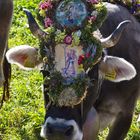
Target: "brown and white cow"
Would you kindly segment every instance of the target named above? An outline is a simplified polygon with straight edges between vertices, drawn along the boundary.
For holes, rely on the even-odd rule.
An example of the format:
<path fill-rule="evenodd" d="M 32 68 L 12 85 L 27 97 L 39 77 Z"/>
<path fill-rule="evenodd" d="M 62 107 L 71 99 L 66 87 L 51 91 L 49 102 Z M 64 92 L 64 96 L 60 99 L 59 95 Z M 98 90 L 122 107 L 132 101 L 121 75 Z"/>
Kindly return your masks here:
<path fill-rule="evenodd" d="M 113 37 L 111 41 L 115 42 L 115 47 L 107 49 L 105 49 L 102 57 L 101 61 L 97 64 L 88 72 L 88 76 L 93 79 L 90 85 L 87 89 L 87 95 L 82 104 L 72 107 L 60 107 L 53 104 L 49 105 L 48 109 L 46 113 L 44 124 L 41 131 L 41 136 L 50 140 L 96 140 L 99 131 L 106 127 L 110 125 L 110 130 L 106 140 L 123 140 L 126 136 L 131 124 L 134 109 L 138 96 L 140 88 L 139 89 L 140 79 L 140 39 L 139 41 L 140 33 L 140 25 L 138 21 L 123 7 L 116 5 L 106 3 L 108 14 L 107 18 L 100 30 L 103 36 L 108 37 L 115 29 L 120 31 L 120 27 L 116 29 L 117 25 L 125 20 L 129 20 L 131 21 L 123 31 L 123 33 L 121 29 L 121 37 L 119 41 L 118 40 L 118 35 Z M 25 46 L 17 47 L 12 49 L 7 52 L 7 58 L 10 63 L 16 64 L 25 69 L 33 68 L 41 63 L 41 59 L 38 58 L 38 53 L 37 49 L 26 45 Z M 26 11 L 27 17 L 28 15 L 30 25 L 33 24 L 32 31 L 36 36 L 44 35 L 44 32 L 40 30 L 29 11 Z M 116 77 L 112 79 L 107 76 L 113 72 L 111 71 L 115 71 Z M 46 92 L 45 97 L 45 103 L 49 102 L 49 99 Z M 116 40 L 119 42 L 117 44 Z M 108 40 L 105 41 L 109 42 Z"/>

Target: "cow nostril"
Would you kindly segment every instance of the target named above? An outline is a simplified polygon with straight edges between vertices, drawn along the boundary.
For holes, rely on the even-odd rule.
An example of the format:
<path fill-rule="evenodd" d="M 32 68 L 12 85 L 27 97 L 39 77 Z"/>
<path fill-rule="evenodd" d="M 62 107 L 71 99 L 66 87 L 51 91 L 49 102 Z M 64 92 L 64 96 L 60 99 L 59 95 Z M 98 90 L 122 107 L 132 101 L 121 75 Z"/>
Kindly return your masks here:
<path fill-rule="evenodd" d="M 73 126 L 68 126 L 67 129 L 66 129 L 64 134 L 67 136 L 68 136 L 72 135 L 74 127 L 73 129 Z"/>

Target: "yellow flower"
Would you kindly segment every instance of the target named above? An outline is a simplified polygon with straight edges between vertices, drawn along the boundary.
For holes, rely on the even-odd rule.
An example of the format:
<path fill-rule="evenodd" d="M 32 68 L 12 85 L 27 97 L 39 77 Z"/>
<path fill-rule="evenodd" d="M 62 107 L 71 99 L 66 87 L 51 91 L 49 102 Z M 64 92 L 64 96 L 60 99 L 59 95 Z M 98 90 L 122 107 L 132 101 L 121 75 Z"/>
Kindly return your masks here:
<path fill-rule="evenodd" d="M 81 73 L 79 72 L 84 72 L 83 64 L 80 64 L 78 67 L 78 72 Z"/>
<path fill-rule="evenodd" d="M 45 17 L 46 16 L 45 11 L 46 10 L 40 10 L 39 12 L 40 16 Z"/>

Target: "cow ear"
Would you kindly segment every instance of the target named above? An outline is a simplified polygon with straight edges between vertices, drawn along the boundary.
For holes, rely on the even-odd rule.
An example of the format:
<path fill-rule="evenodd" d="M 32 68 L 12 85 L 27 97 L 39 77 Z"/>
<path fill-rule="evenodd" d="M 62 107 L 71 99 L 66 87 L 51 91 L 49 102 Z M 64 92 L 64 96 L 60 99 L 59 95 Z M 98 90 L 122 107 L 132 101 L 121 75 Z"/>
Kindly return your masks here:
<path fill-rule="evenodd" d="M 122 58 L 110 56 L 106 56 L 102 62 L 101 61 L 100 67 L 100 71 L 104 78 L 110 81 L 117 82 L 123 81 L 126 80 L 130 80 L 136 76 L 136 71 L 133 65 L 129 63 L 129 62 Z"/>
<path fill-rule="evenodd" d="M 18 66 L 22 68 L 22 69 L 29 70 L 33 68 L 34 68 L 41 63 L 41 61 L 38 56 L 38 50 L 36 48 L 26 45 L 21 45 L 23 46 L 18 46 L 10 49 L 10 50 L 7 51 L 6 56 L 7 59 L 9 63 L 18 65 Z"/>

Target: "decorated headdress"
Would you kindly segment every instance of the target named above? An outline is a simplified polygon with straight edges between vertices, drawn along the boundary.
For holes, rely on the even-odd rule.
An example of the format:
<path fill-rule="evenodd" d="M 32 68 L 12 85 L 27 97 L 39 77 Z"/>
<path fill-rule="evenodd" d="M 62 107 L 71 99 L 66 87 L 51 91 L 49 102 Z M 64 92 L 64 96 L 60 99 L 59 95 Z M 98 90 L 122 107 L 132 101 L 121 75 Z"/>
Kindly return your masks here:
<path fill-rule="evenodd" d="M 79 104 L 86 96 L 86 89 L 90 83 L 90 79 L 88 78 L 86 73 L 88 69 L 92 68 L 96 63 L 100 61 L 102 55 L 103 47 L 109 47 L 111 42 L 111 44 L 118 40 L 113 38 L 117 31 L 115 31 L 106 39 L 100 39 L 101 35 L 98 29 L 102 24 L 106 17 L 107 11 L 105 7 L 101 1 L 95 0 L 42 0 L 39 5 L 38 11 L 39 13 L 39 19 L 42 23 L 44 27 L 42 31 L 31 14 L 28 10 L 24 10 L 28 18 L 29 22 L 30 29 L 33 34 L 40 39 L 40 46 L 39 53 L 44 63 L 42 70 L 49 72 L 44 79 L 44 83 L 47 87 L 47 92 L 49 97 L 54 104 L 61 106 L 73 106 Z M 118 30 L 122 30 L 124 26 L 120 26 L 122 27 Z M 112 38 L 112 40 L 108 40 Z"/>

